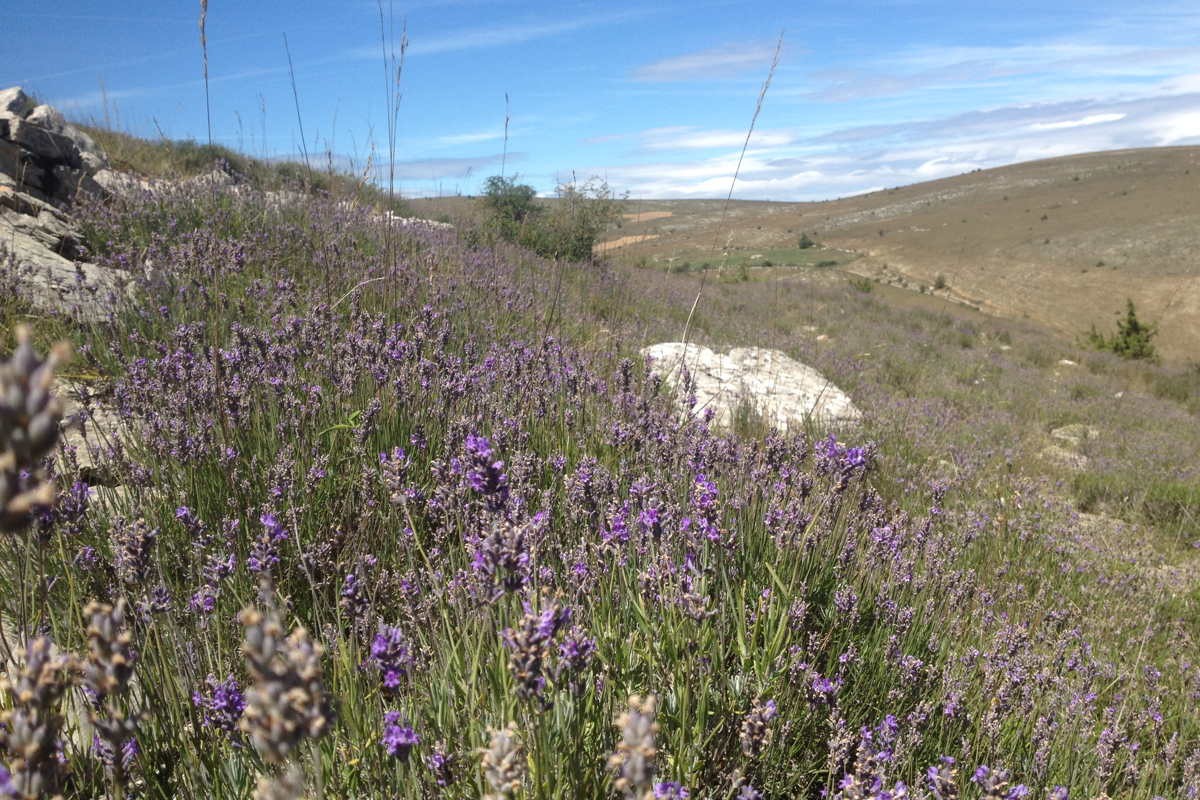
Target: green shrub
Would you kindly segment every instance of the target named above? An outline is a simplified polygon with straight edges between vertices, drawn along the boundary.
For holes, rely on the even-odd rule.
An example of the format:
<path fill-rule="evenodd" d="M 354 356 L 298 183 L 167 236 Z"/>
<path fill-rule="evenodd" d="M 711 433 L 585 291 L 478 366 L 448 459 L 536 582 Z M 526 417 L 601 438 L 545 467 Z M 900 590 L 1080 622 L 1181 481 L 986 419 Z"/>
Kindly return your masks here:
<path fill-rule="evenodd" d="M 604 181 L 595 178 L 583 184 L 569 183 L 558 186 L 556 199 L 552 203 L 538 204 L 534 187 L 518 183 L 515 177 L 491 176 L 485 183 L 482 199 L 490 214 L 490 222 L 502 238 L 516 242 L 545 257 L 584 261 L 592 259 L 593 248 L 600 235 L 619 215 L 619 201 Z"/>
<path fill-rule="evenodd" d="M 1157 326 L 1144 324 L 1138 320 L 1132 300 L 1127 300 L 1127 308 L 1125 318 L 1117 321 L 1117 332 L 1110 337 L 1098 332 L 1094 325 L 1087 336 L 1088 344 L 1099 350 L 1107 350 L 1123 358 L 1156 361 L 1157 357 L 1152 341 L 1157 332 Z"/>
<path fill-rule="evenodd" d="M 869 278 L 858 276 L 852 276 L 849 281 L 851 287 L 860 292 L 865 293 L 871 293 L 873 288 L 872 282 Z"/>
<path fill-rule="evenodd" d="M 800 249 L 808 249 L 816 246 L 816 242 L 806 233 L 801 235 L 798 241 L 798 245 Z"/>

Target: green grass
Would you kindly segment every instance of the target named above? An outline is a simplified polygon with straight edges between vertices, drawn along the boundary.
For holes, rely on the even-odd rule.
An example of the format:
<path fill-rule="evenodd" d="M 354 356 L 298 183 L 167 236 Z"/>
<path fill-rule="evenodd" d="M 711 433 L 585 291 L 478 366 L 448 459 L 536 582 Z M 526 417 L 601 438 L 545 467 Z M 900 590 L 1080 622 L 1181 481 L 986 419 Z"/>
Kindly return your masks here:
<path fill-rule="evenodd" d="M 309 166 L 296 161 L 271 161 L 250 157 L 225 146 L 204 144 L 192 140 L 146 139 L 96 126 L 81 124 L 80 128 L 93 138 L 108 156 L 113 168 L 149 178 L 176 180 L 207 174 L 220 165 L 256 189 L 265 191 L 292 190 L 318 192 L 406 214 L 409 208 L 398 198 L 390 198 L 387 192 L 363 175 L 354 175 L 329 167 L 319 154 L 312 154 Z"/>

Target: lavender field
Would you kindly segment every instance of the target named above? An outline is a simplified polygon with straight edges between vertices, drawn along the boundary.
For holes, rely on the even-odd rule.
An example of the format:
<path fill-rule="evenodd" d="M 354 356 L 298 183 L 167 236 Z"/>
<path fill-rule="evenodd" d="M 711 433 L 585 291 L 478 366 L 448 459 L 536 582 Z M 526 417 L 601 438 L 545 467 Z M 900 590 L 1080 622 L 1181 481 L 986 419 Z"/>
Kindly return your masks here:
<path fill-rule="evenodd" d="M 9 299 L 0 320 L 31 325 L 5 341 L 0 376 L 0 608 L 7 677 L 0 702 L 0 797 L 295 798 L 1054 798 L 1200 798 L 1200 630 L 1194 562 L 1197 411 L 1172 369 L 1085 353 L 1015 323 L 895 307 L 880 293 L 827 277 L 784 274 L 707 285 L 690 335 L 718 347 L 748 342 L 782 349 L 818 367 L 852 393 L 866 415 L 860 430 L 770 432 L 751 416 L 730 432 L 715 428 L 703 411 L 683 415 L 637 353 L 644 344 L 681 335 L 697 279 L 595 263 L 560 263 L 456 229 L 393 225 L 368 209 L 316 195 L 280 206 L 259 193 L 195 187 L 127 196 L 82 210 L 92 252 L 136 286 L 102 323 L 50 319 Z M 121 424 L 77 449 L 57 438 L 63 396 L 85 386 L 84 408 L 110 409 Z M 1080 472 L 1041 459 L 1048 429 L 1070 424 L 1103 426 Z"/>

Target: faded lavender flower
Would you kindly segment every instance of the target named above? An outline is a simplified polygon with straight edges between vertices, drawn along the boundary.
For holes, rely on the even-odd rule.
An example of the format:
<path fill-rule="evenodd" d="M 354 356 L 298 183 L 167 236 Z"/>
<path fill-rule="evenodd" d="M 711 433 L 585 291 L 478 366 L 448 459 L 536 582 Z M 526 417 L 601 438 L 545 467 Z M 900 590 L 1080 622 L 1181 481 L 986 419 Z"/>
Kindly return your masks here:
<path fill-rule="evenodd" d="M 772 700 L 760 700 L 755 701 L 751 709 L 743 720 L 740 731 L 741 748 L 744 755 L 749 758 L 757 758 L 770 744 L 773 734 L 771 722 L 778 714 L 776 703 Z"/>
<path fill-rule="evenodd" d="M 490 791 L 484 795 L 484 800 L 503 800 L 519 790 L 524 780 L 526 767 L 523 749 L 515 722 L 510 722 L 504 729 L 489 729 L 489 745 L 481 751 L 481 767 L 485 781 Z"/>
<path fill-rule="evenodd" d="M 136 740 L 138 716 L 129 714 L 127 709 L 136 656 L 132 643 L 132 635 L 125 621 L 126 603 L 122 597 L 115 606 L 93 601 L 84 609 L 89 621 L 87 630 L 88 656 L 83 668 L 84 685 L 94 699 L 88 713 L 95 731 L 94 748 L 118 785 L 123 785 L 138 751 Z"/>
<path fill-rule="evenodd" d="M 300 766 L 292 763 L 281 774 L 274 776 L 268 775 L 260 777 L 252 796 L 253 800 L 303 800 L 305 788 L 305 776 Z"/>
<path fill-rule="evenodd" d="M 516 523 L 506 518 L 496 516 L 489 521 L 486 534 L 472 542 L 471 565 L 473 572 L 487 584 L 491 592 L 490 599 L 497 599 L 507 592 L 515 591 L 526 585 L 530 578 L 532 562 L 531 550 L 535 539 L 545 527 L 548 517 L 543 511 L 522 523 Z"/>
<path fill-rule="evenodd" d="M 410 725 L 403 723 L 400 712 L 394 711 L 387 711 L 384 715 L 384 728 L 381 743 L 388 755 L 402 761 L 407 761 L 412 748 L 421 742 L 420 737 Z"/>
<path fill-rule="evenodd" d="M 62 696 L 70 686 L 76 663 L 70 655 L 57 653 L 48 637 L 38 637 L 30 642 L 26 649 L 24 661 L 13 680 L 0 679 L 0 692 L 5 698 L 7 707 L 0 715 L 0 750 L 6 759 L 7 792 L 0 779 L 0 796 L 31 800 L 56 795 L 63 782 L 63 763 L 58 756 L 62 746 L 59 737 L 64 720 L 59 710 Z"/>
<path fill-rule="evenodd" d="M 643 697 L 632 695 L 628 701 L 628 708 L 616 718 L 615 725 L 621 731 L 621 736 L 608 763 L 615 776 L 614 787 L 630 800 L 648 800 L 653 797 L 653 782 L 657 752 L 656 739 L 659 727 L 655 720 L 656 714 L 656 699 L 654 695 Z"/>
<path fill-rule="evenodd" d="M 415 493 L 407 484 L 407 475 L 411 465 L 411 460 L 402 447 L 395 447 L 389 452 L 383 452 L 379 454 L 379 463 L 382 480 L 388 492 L 388 501 L 394 505 L 402 505 L 406 499 L 411 499 Z"/>
<path fill-rule="evenodd" d="M 114 566 L 118 579 L 129 589 L 142 586 L 148 578 L 152 564 L 153 552 L 159 532 L 151 527 L 143 518 L 132 521 L 116 520 L 110 534 L 114 556 Z"/>
<path fill-rule="evenodd" d="M 1030 795 L 1031 791 L 1026 786 L 1019 784 L 1011 787 L 1009 782 L 1010 776 L 1007 770 L 999 769 L 993 769 L 985 765 L 981 765 L 977 768 L 972 777 L 972 781 L 978 786 L 981 792 L 981 800 L 1022 800 Z"/>
<path fill-rule="evenodd" d="M 570 622 L 572 610 L 547 600 L 545 607 L 538 611 L 527 604 L 519 628 L 507 628 L 503 633 L 504 644 L 510 652 L 509 668 L 517 684 L 517 693 L 523 700 L 540 696 L 545 688 L 554 639 Z"/>
<path fill-rule="evenodd" d="M 331 724 L 333 716 L 322 684 L 321 645 L 312 642 L 304 628 L 298 626 L 285 638 L 277 615 L 272 608 L 266 616 L 255 608 L 246 608 L 238 616 L 245 629 L 244 652 L 248 671 L 253 682 L 245 694 L 245 706 L 240 725 L 264 760 L 270 763 L 281 763 L 303 739 L 320 737 Z"/>
<path fill-rule="evenodd" d="M 955 758 L 944 756 L 940 760 L 939 764 L 928 767 L 926 771 L 927 784 L 934 800 L 957 800 L 959 796 L 958 781 L 958 775 Z"/>
<path fill-rule="evenodd" d="M 45 359 L 40 358 L 32 346 L 29 328 L 19 325 L 16 330 L 17 345 L 8 361 L 0 363 L 0 534 L 21 531 L 29 524 L 33 510 L 52 505 L 56 493 L 54 485 L 43 478 L 40 467 L 42 459 L 49 454 L 58 439 L 62 410 L 61 402 L 51 391 L 55 366 L 67 358 L 70 349 L 65 344 L 57 345 Z"/>

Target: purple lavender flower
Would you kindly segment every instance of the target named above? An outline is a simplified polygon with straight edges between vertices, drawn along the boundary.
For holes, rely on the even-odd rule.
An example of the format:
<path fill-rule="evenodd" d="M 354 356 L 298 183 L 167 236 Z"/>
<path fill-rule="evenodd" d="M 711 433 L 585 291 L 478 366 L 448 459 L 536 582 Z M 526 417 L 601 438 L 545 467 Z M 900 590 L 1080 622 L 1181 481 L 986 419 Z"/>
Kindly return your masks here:
<path fill-rule="evenodd" d="M 465 446 L 468 458 L 464 466 L 467 482 L 471 489 L 483 496 L 486 508 L 490 511 L 497 512 L 504 508 L 508 499 L 508 479 L 503 461 L 496 458 L 490 442 L 487 438 L 473 434 L 467 436 Z"/>
<path fill-rule="evenodd" d="M 690 792 L 682 784 L 672 781 L 656 782 L 653 787 L 653 797 L 657 800 L 685 800 L 690 797 Z"/>
<path fill-rule="evenodd" d="M 247 568 L 252 573 L 265 573 L 280 562 L 278 548 L 279 543 L 289 538 L 289 533 L 277 519 L 273 513 L 268 512 L 261 515 L 260 520 L 263 530 L 256 539 L 246 560 Z"/>
<path fill-rule="evenodd" d="M 379 672 L 384 689 L 390 692 L 398 690 L 412 668 L 412 655 L 402 631 L 396 626 L 381 625 L 372 640 L 369 655 L 364 664 Z"/>
<path fill-rule="evenodd" d="M 455 768 L 457 759 L 448 749 L 445 741 L 439 741 L 433 745 L 431 752 L 426 759 L 426 765 L 434 777 L 434 782 L 441 787 L 452 785 L 456 780 Z"/>
<path fill-rule="evenodd" d="M 955 800 L 959 797 L 958 778 L 955 759 L 944 755 L 940 760 L 939 764 L 928 767 L 926 771 L 927 786 L 935 800 Z"/>
<path fill-rule="evenodd" d="M 529 604 L 525 603 L 525 612 L 519 627 L 506 629 L 503 633 L 504 642 L 510 653 L 509 669 L 517 683 L 517 695 L 525 699 L 539 697 L 544 689 L 549 672 L 546 665 L 552 654 L 551 646 L 554 639 L 570 622 L 572 611 L 551 601 L 541 611 L 536 611 Z"/>
<path fill-rule="evenodd" d="M 419 744 L 420 738 L 411 726 L 401 723 L 401 714 L 396 711 L 386 711 L 384 717 L 384 730 L 381 743 L 388 755 L 403 761 L 407 761 L 412 748 Z"/>
<path fill-rule="evenodd" d="M 244 695 L 236 679 L 231 674 L 223 681 L 219 681 L 211 674 L 206 678 L 204 691 L 194 691 L 192 695 L 193 705 L 200 711 L 202 727 L 222 732 L 231 737 L 237 730 L 245 705 Z"/>
<path fill-rule="evenodd" d="M 118 762 L 115 750 L 109 741 L 101 737 L 99 733 L 94 733 L 92 743 L 92 751 L 101 763 L 110 771 L 118 771 L 124 774 L 128 774 L 136 763 L 137 759 L 141 752 L 137 739 L 132 737 L 124 739 L 120 745 L 120 758 Z"/>

